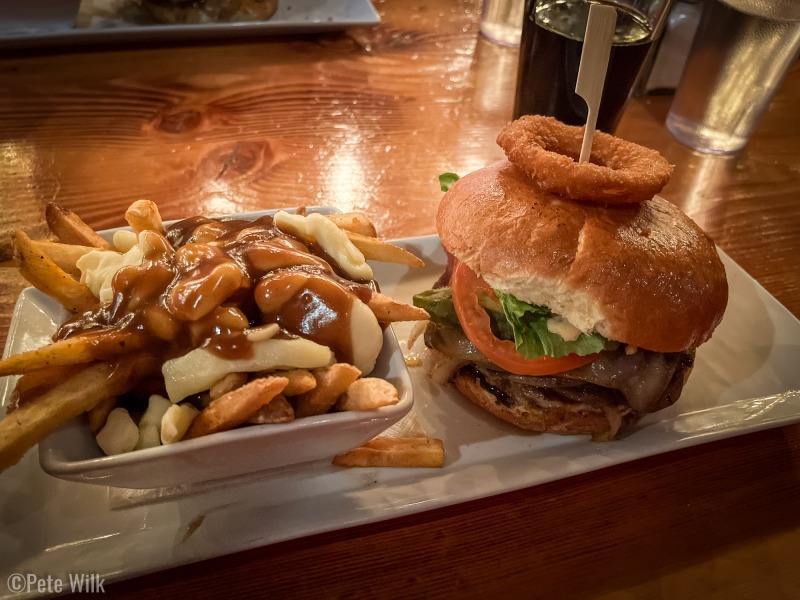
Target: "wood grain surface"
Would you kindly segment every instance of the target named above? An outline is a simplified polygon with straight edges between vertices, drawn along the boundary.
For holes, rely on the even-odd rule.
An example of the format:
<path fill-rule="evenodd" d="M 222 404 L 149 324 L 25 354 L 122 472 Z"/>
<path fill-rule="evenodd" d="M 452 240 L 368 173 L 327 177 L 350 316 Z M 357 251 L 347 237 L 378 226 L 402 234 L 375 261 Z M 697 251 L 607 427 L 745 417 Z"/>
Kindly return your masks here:
<path fill-rule="evenodd" d="M 157 201 L 166 220 L 201 213 L 222 213 L 301 205 L 326 205 L 369 213 L 385 238 L 432 233 L 439 197 L 437 174 L 448 170 L 463 174 L 503 157 L 493 138 L 511 116 L 518 52 L 489 43 L 478 34 L 479 0 L 376 1 L 382 24 L 339 33 L 243 40 L 234 43 L 97 48 L 67 52 L 5 54 L 0 60 L 0 261 L 9 259 L 8 232 L 20 227 L 36 237 L 45 234 L 44 205 L 52 199 L 77 212 L 96 229 L 121 225 L 125 208 L 138 197 Z M 106 586 L 120 597 L 374 597 L 797 598 L 800 592 L 800 427 L 791 426 L 688 449 L 521 491 L 412 516 L 278 544 Z M 793 69 L 745 151 L 732 157 L 702 155 L 676 143 L 663 126 L 671 97 L 650 95 L 631 101 L 617 134 L 660 150 L 677 168 L 663 195 L 694 217 L 726 252 L 796 315 L 800 317 L 800 68 Z M 0 340 L 5 340 L 13 304 L 24 283 L 11 268 L 0 269 Z"/>

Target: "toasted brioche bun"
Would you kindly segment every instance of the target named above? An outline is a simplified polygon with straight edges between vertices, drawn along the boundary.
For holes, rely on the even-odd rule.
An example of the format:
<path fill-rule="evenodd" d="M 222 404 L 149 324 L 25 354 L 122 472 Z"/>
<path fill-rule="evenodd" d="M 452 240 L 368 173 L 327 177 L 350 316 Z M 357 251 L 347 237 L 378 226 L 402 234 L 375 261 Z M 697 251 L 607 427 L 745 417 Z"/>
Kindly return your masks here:
<path fill-rule="evenodd" d="M 460 370 L 452 377 L 452 383 L 464 396 L 496 417 L 526 430 L 564 435 L 580 435 L 584 434 L 599 437 L 617 431 L 610 422 L 608 417 L 601 409 L 587 406 L 565 403 L 558 405 L 554 401 L 547 409 L 529 405 L 509 407 L 501 403 L 496 396 L 482 385 L 479 379 L 465 370 Z M 641 415 L 633 411 L 620 415 L 621 427 L 628 427 L 636 423 Z"/>
<path fill-rule="evenodd" d="M 546 306 L 584 332 L 595 330 L 610 339 L 659 352 L 687 351 L 708 340 L 722 317 L 727 303 L 728 289 L 724 268 L 711 239 L 682 211 L 658 196 L 638 204 L 610 206 L 577 202 L 537 189 L 528 176 L 508 161 L 502 161 L 460 178 L 443 197 L 437 216 L 437 227 L 444 247 L 482 277 L 495 289 L 512 295 L 528 303 Z"/>

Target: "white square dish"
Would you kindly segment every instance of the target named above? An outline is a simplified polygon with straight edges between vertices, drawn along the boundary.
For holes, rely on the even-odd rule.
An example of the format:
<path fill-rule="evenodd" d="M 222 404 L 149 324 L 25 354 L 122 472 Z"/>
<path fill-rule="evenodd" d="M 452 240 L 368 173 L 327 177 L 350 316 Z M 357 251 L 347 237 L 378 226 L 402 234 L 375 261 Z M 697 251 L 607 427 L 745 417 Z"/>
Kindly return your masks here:
<path fill-rule="evenodd" d="M 398 389 L 400 400 L 398 404 L 371 411 L 348 411 L 298 419 L 290 423 L 244 427 L 166 446 L 161 446 L 113 456 L 103 456 L 83 417 L 65 424 L 39 444 L 40 464 L 45 471 L 59 478 L 94 484 L 132 488 L 151 488 L 204 482 L 322 459 L 331 459 L 334 455 L 361 445 L 404 417 L 413 405 L 411 382 L 400 347 L 391 328 L 386 328 L 383 335 L 383 347 L 371 376 L 388 380 Z M 49 343 L 50 337 L 66 314 L 56 302 L 36 289 L 28 288 L 21 293 L 14 310 L 4 356 L 18 353 Z M 13 390 L 14 378 L 6 378 L 0 389 L 3 406 Z M 278 211 L 265 211 L 230 216 L 251 219 Z M 311 208 L 309 212 L 332 213 L 331 209 Z M 114 229 L 103 234 L 113 236 Z"/>

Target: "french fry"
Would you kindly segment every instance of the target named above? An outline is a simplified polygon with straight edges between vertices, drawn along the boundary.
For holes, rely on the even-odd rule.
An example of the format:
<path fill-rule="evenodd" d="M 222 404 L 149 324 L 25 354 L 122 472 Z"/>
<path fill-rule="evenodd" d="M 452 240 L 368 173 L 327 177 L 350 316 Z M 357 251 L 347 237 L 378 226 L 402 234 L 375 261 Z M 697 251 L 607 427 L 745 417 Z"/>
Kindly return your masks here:
<path fill-rule="evenodd" d="M 187 243 L 207 243 L 216 240 L 224 233 L 224 229 L 220 227 L 217 223 L 206 223 L 196 228 Z"/>
<path fill-rule="evenodd" d="M 131 227 L 137 234 L 142 231 L 149 230 L 160 233 L 164 232 L 163 222 L 156 204 L 149 200 L 138 200 L 130 205 L 125 214 L 125 219 Z"/>
<path fill-rule="evenodd" d="M 259 309 L 264 313 L 278 312 L 285 303 L 307 286 L 311 276 L 300 271 L 287 270 L 262 281 L 257 285 L 255 297 Z"/>
<path fill-rule="evenodd" d="M 76 265 L 78 259 L 90 252 L 97 249 L 90 246 L 67 244 L 43 240 L 32 240 L 32 243 L 38 248 L 40 252 L 46 255 L 62 269 L 71 275 L 80 276 L 80 271 Z"/>
<path fill-rule="evenodd" d="M 231 429 L 245 422 L 263 406 L 267 404 L 285 388 L 288 383 L 288 379 L 281 377 L 269 377 L 256 379 L 214 400 L 196 416 L 183 439 L 191 439 L 214 433 Z"/>
<path fill-rule="evenodd" d="M 373 292 L 369 301 L 368 305 L 379 322 L 386 323 L 404 321 L 420 321 L 429 319 L 429 314 L 424 309 L 410 305 L 385 295 L 378 292 Z"/>
<path fill-rule="evenodd" d="M 167 239 L 164 234 L 153 230 L 145 230 L 138 235 L 137 239 L 144 253 L 145 258 L 151 260 L 163 260 L 171 258 L 175 254 L 175 250 Z"/>
<path fill-rule="evenodd" d="M 59 238 L 62 242 L 110 250 L 114 249 L 110 243 L 99 235 L 76 214 L 70 210 L 51 202 L 46 207 L 46 219 L 51 232 Z"/>
<path fill-rule="evenodd" d="M 209 389 L 209 394 L 212 401 L 244 385 L 247 381 L 248 377 L 246 373 L 232 372 L 234 373 L 229 373 L 223 377 Z"/>
<path fill-rule="evenodd" d="M 88 333 L 55 342 L 37 349 L 8 357 L 0 362 L 0 376 L 27 373 L 45 368 L 81 364 L 122 354 L 141 347 L 144 338 L 137 332 L 114 329 Z"/>
<path fill-rule="evenodd" d="M 284 393 L 280 394 L 274 398 L 267 404 L 263 406 L 252 416 L 248 419 L 248 423 L 253 424 L 274 424 L 290 422 L 294 420 L 295 416 L 294 409 L 285 397 Z"/>
<path fill-rule="evenodd" d="M 21 376 L 16 383 L 15 390 L 20 396 L 20 405 L 30 398 L 32 393 L 39 389 L 45 388 L 49 388 L 73 374 L 75 369 L 72 365 L 57 366 L 47 367 L 31 371 Z"/>
<path fill-rule="evenodd" d="M 388 381 L 377 378 L 362 378 L 353 382 L 335 404 L 336 409 L 343 411 L 364 410 L 373 410 L 385 406 L 397 404 L 400 400 L 397 389 Z"/>
<path fill-rule="evenodd" d="M 91 431 L 95 436 L 105 426 L 109 415 L 117 406 L 117 398 L 112 396 L 102 400 L 87 411 L 88 422 Z"/>
<path fill-rule="evenodd" d="M 293 369 L 289 370 L 277 371 L 272 374 L 277 376 L 286 377 L 289 381 L 288 385 L 283 391 L 283 396 L 296 396 L 307 392 L 315 388 L 317 384 L 316 380 L 311 372 L 306 369 Z"/>
<path fill-rule="evenodd" d="M 341 229 L 362 235 L 374 238 L 378 235 L 373 224 L 365 214 L 358 212 L 351 212 L 349 213 L 335 214 L 325 215 Z"/>
<path fill-rule="evenodd" d="M 82 312 L 98 307 L 98 300 L 86 285 L 75 280 L 35 245 L 23 231 L 17 229 L 12 236 L 12 241 L 15 257 L 21 274 L 36 288 L 52 297 L 72 312 Z"/>
<path fill-rule="evenodd" d="M 28 450 L 65 422 L 83 413 L 109 397 L 116 396 L 127 391 L 136 379 L 138 366 L 135 360 L 127 360 L 116 364 L 103 362 L 92 365 L 78 371 L 43 394 L 35 400 L 24 405 L 0 420 L 0 471 L 17 463 Z"/>
<path fill-rule="evenodd" d="M 398 438 L 378 437 L 351 451 L 335 456 L 332 461 L 334 465 L 346 467 L 388 467 L 411 468 L 440 468 L 444 466 L 444 449 L 442 440 L 424 437 L 416 438 Z"/>
<path fill-rule="evenodd" d="M 328 412 L 334 405 L 338 399 L 361 374 L 360 370 L 354 366 L 346 363 L 336 363 L 328 367 L 314 369 L 312 373 L 317 383 L 316 387 L 308 392 L 295 397 L 295 414 L 297 418 L 323 414 Z"/>
<path fill-rule="evenodd" d="M 207 273 L 203 273 L 203 279 L 207 282 L 206 286 L 198 286 L 196 281 L 189 278 L 180 282 L 173 287 L 169 293 L 167 307 L 172 314 L 184 313 L 189 320 L 196 321 L 207 315 L 216 309 L 235 292 L 246 285 L 249 280 L 246 275 L 238 265 L 232 261 L 218 263 Z"/>
<path fill-rule="evenodd" d="M 409 252 L 401 248 L 378 239 L 350 231 L 346 231 L 347 237 L 353 244 L 364 255 L 365 259 L 370 260 L 400 264 L 409 266 L 413 268 L 420 268 L 424 267 L 424 262 L 420 258 Z"/>

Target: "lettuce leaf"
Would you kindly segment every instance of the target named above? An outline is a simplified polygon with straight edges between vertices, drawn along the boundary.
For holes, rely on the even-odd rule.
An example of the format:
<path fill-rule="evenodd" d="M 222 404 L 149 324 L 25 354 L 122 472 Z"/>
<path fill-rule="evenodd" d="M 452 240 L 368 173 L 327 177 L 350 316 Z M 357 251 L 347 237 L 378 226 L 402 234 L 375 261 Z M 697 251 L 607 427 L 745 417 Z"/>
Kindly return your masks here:
<path fill-rule="evenodd" d="M 523 356 L 530 359 L 537 359 L 543 356 L 562 357 L 570 354 L 587 355 L 606 350 L 615 350 L 620 344 L 607 339 L 598 333 L 582 334 L 574 341 L 566 341 L 560 335 L 550 332 L 547 327 L 547 320 L 553 316 L 552 312 L 547 308 L 526 303 L 509 294 L 497 292 L 499 303 L 488 296 L 480 297 L 479 301 L 489 315 L 492 329 L 497 338 L 514 341 L 517 351 Z M 447 287 L 434 290 L 426 290 L 414 296 L 412 304 L 426 310 L 431 316 L 431 322 L 442 327 L 461 328 L 453 303 L 451 289 Z"/>
<path fill-rule="evenodd" d="M 440 188 L 442 192 L 448 191 L 451 186 L 460 178 L 456 173 L 447 172 L 439 175 Z"/>
<path fill-rule="evenodd" d="M 596 332 L 589 334 L 582 333 L 575 341 L 566 341 L 560 335 L 550 332 L 547 326 L 547 320 L 553 316 L 549 309 L 524 302 L 509 294 L 496 292 L 505 315 L 512 327 L 517 351 L 526 358 L 535 359 L 543 356 L 562 357 L 571 354 L 582 356 L 599 352 L 603 350 L 612 350 L 620 346 L 618 342 L 611 341 Z"/>
<path fill-rule="evenodd" d="M 413 298 L 413 305 L 424 309 L 431 315 L 431 322 L 438 326 L 462 329 L 453 304 L 451 287 L 435 289 L 430 289 L 417 294 Z M 490 323 L 492 330 L 497 337 L 507 340 L 514 340 L 513 329 L 507 320 L 499 303 L 486 296 L 478 300 L 486 310 L 490 318 Z"/>
<path fill-rule="evenodd" d="M 413 302 L 414 306 L 425 309 L 429 314 L 431 322 L 439 326 L 455 328 L 460 328 L 460 324 L 452 300 L 452 292 L 450 287 L 436 289 L 429 289 L 417 294 L 413 298 Z"/>

